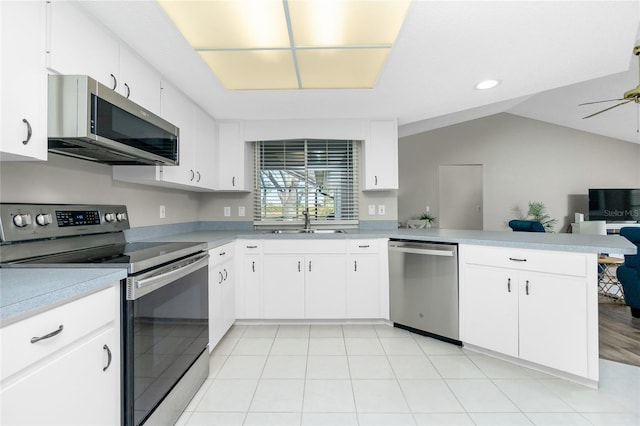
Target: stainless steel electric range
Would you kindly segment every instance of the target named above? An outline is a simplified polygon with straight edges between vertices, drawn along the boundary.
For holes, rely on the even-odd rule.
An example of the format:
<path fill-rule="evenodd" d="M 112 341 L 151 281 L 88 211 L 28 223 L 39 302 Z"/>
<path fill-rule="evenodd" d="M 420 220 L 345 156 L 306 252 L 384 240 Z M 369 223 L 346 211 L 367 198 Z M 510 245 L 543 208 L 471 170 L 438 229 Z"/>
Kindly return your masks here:
<path fill-rule="evenodd" d="M 1 203 L 0 208 L 0 267 L 127 268 L 128 276 L 121 286 L 122 338 L 122 425 L 137 426 L 143 424 L 174 424 L 186 406 L 208 375 L 208 256 L 206 243 L 126 242 L 124 231 L 130 228 L 126 205 L 68 205 Z"/>

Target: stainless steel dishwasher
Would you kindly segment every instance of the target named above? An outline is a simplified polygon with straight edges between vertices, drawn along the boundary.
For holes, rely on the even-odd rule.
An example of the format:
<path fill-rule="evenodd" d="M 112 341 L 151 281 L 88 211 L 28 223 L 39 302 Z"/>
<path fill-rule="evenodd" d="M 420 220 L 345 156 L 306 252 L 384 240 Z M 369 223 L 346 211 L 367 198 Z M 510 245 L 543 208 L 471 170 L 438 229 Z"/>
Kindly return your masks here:
<path fill-rule="evenodd" d="M 389 240 L 390 304 L 390 317 L 395 326 L 437 338 L 451 343 L 460 344 L 459 337 L 458 280 L 457 245 L 399 240 Z"/>

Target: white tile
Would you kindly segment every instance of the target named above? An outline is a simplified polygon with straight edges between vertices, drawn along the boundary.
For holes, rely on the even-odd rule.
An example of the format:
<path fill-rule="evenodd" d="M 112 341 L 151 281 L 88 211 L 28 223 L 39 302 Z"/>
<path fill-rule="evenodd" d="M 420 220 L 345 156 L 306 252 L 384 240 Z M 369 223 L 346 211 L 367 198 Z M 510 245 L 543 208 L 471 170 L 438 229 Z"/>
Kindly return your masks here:
<path fill-rule="evenodd" d="M 213 379 L 206 379 L 189 403 L 185 409 L 185 411 L 195 411 L 197 406 L 206 392 L 213 382 Z"/>
<path fill-rule="evenodd" d="M 240 338 L 234 337 L 225 337 L 216 345 L 212 352 L 212 355 L 230 355 L 238 342 Z"/>
<path fill-rule="evenodd" d="M 311 325 L 310 330 L 310 337 L 333 337 L 340 338 L 344 337 L 342 327 L 341 325 Z"/>
<path fill-rule="evenodd" d="M 309 355 L 346 355 L 345 343 L 343 338 L 309 338 Z"/>
<path fill-rule="evenodd" d="M 269 354 L 272 345 L 274 340 L 273 338 L 255 337 L 242 337 L 238 342 L 231 353 L 231 355 L 265 355 Z M 247 329 L 245 333 L 248 331 Z"/>
<path fill-rule="evenodd" d="M 461 413 L 465 411 L 443 380 L 438 379 L 436 380 L 400 380 L 400 385 L 406 400 L 412 412 L 433 413 L 433 412 L 448 413 Z"/>
<path fill-rule="evenodd" d="M 458 400 L 463 406 L 467 412 L 486 413 L 506 413 L 520 411 L 490 380 L 473 379 L 468 380 L 446 380 L 446 382 Z"/>
<path fill-rule="evenodd" d="M 469 414 L 476 425 L 498 426 L 502 425 L 509 426 L 532 425 L 531 421 L 522 413 L 501 413 L 497 412 L 495 413 L 469 413 Z"/>
<path fill-rule="evenodd" d="M 479 368 L 464 355 L 433 355 L 428 358 L 443 378 L 460 379 L 477 379 L 486 378 L 486 377 Z"/>
<path fill-rule="evenodd" d="M 397 378 L 400 379 L 439 379 L 441 376 L 427 357 L 423 355 L 389 355 L 388 358 Z"/>
<path fill-rule="evenodd" d="M 344 324 L 343 327 L 343 331 L 344 337 L 376 338 L 379 336 L 376 332 L 375 326 L 371 325 L 359 324 Z"/>
<path fill-rule="evenodd" d="M 216 376 L 228 357 L 227 355 L 222 355 L 212 354 L 209 359 L 209 378 L 215 378 Z"/>
<path fill-rule="evenodd" d="M 291 356 L 287 355 L 270 355 L 268 358 L 261 377 L 264 379 L 304 379 L 306 374 L 307 357 L 302 355 Z"/>
<path fill-rule="evenodd" d="M 310 355 L 307 360 L 307 364 L 306 377 L 309 379 L 350 379 L 349 365 L 346 356 L 314 356 Z"/>
<path fill-rule="evenodd" d="M 243 412 L 232 412 L 228 413 L 222 412 L 194 412 L 191 416 L 186 424 L 188 426 L 242 426 L 246 414 Z"/>
<path fill-rule="evenodd" d="M 396 337 L 381 337 L 380 340 L 386 354 L 389 355 L 422 355 L 424 354 L 415 340 L 409 337 L 402 338 Z"/>
<path fill-rule="evenodd" d="M 632 414 L 622 413 L 581 413 L 585 418 L 591 422 L 591 424 L 599 426 L 610 426 L 614 425 L 619 426 L 636 426 L 640 425 L 640 417 Z"/>
<path fill-rule="evenodd" d="M 388 337 L 403 337 L 410 338 L 413 334 L 405 330 L 388 325 L 375 325 L 375 330 L 379 338 Z"/>
<path fill-rule="evenodd" d="M 241 337 L 248 326 L 246 325 L 241 325 L 235 324 L 231 326 L 231 327 L 226 333 L 224 337 L 225 338 L 239 338 Z"/>
<path fill-rule="evenodd" d="M 303 399 L 304 385 L 304 380 L 290 379 L 264 379 L 259 382 L 250 407 L 250 412 L 301 412 Z"/>
<path fill-rule="evenodd" d="M 215 378 L 232 379 L 257 379 L 261 376 L 267 356 L 261 356 L 231 355 L 229 356 Z"/>
<path fill-rule="evenodd" d="M 257 380 L 249 379 L 215 379 L 205 393 L 196 408 L 197 411 L 244 412 L 248 410 L 258 382 Z"/>
<path fill-rule="evenodd" d="M 242 335 L 243 338 L 254 337 L 275 337 L 278 330 L 279 326 L 274 324 L 257 324 L 259 325 L 254 325 L 247 327 Z"/>
<path fill-rule="evenodd" d="M 351 413 L 355 412 L 355 407 L 351 382 L 348 380 L 306 380 L 303 409 L 303 413 Z"/>
<path fill-rule="evenodd" d="M 388 361 L 386 356 L 367 355 L 348 356 L 350 374 L 353 379 L 394 379 L 395 377 L 394 373 Z"/>
<path fill-rule="evenodd" d="M 259 413 L 251 412 L 246 415 L 244 426 L 299 426 L 301 422 L 301 413 Z"/>
<path fill-rule="evenodd" d="M 180 416 L 176 422 L 174 426 L 184 426 L 186 425 L 189 418 L 191 416 L 193 412 L 189 411 L 183 411 L 183 412 Z"/>
<path fill-rule="evenodd" d="M 407 405 L 397 380 L 352 380 L 352 384 L 358 413 L 402 413 L 409 412 L 409 408 Z"/>
<path fill-rule="evenodd" d="M 371 338 L 363 338 L 345 337 L 346 350 L 349 355 L 386 355 L 379 340 L 377 337 Z"/>
<path fill-rule="evenodd" d="M 528 379 L 533 377 L 529 372 L 530 370 L 507 361 L 480 354 L 472 354 L 467 356 L 488 378 L 495 379 Z"/>
<path fill-rule="evenodd" d="M 414 413 L 414 417 L 418 426 L 460 426 L 475 425 L 471 419 L 467 414 L 459 413 Z"/>
<path fill-rule="evenodd" d="M 373 414 L 359 413 L 358 416 L 360 426 L 412 426 L 417 424 L 411 414 L 397 413 L 383 413 Z"/>
<path fill-rule="evenodd" d="M 414 335 L 414 339 L 422 349 L 426 355 L 458 355 L 462 354 L 462 350 L 459 346 L 424 336 L 418 335 Z"/>
<path fill-rule="evenodd" d="M 587 426 L 592 424 L 587 419 L 578 413 L 569 412 L 567 413 L 524 413 L 533 424 L 541 426 L 559 426 L 572 425 Z M 610 423 L 611 426 L 613 423 Z"/>
<path fill-rule="evenodd" d="M 624 413 L 627 409 L 624 399 L 593 389 L 561 379 L 548 379 L 539 381 L 576 411 L 582 413 Z"/>
<path fill-rule="evenodd" d="M 356 413 L 313 413 L 303 412 L 301 426 L 357 426 L 359 425 Z"/>
<path fill-rule="evenodd" d="M 271 348 L 270 355 L 307 355 L 308 351 L 309 343 L 309 339 L 305 337 L 276 337 Z"/>
<path fill-rule="evenodd" d="M 277 338 L 284 337 L 298 337 L 309 338 L 309 333 L 310 327 L 309 325 L 285 324 L 279 326 L 276 336 Z"/>
<path fill-rule="evenodd" d="M 540 412 L 544 413 L 563 412 L 573 412 L 572 408 L 565 403 L 551 392 L 545 386 L 535 379 L 499 379 L 492 382 L 519 408 L 524 412 Z"/>

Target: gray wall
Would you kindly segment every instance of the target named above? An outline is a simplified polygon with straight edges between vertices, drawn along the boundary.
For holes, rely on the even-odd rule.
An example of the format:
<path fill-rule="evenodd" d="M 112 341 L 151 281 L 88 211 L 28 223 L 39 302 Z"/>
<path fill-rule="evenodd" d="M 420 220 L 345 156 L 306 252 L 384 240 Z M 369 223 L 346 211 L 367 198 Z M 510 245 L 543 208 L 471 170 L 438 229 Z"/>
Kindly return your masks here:
<path fill-rule="evenodd" d="M 404 221 L 423 212 L 428 204 L 433 214 L 438 215 L 438 165 L 467 164 L 482 164 L 484 171 L 484 230 L 505 230 L 507 221 L 513 218 L 513 207 L 518 206 L 526 212 L 528 201 L 544 201 L 550 215 L 560 221 L 555 231 L 564 231 L 573 218 L 575 208 L 584 208 L 588 187 L 640 187 L 640 145 L 596 135 L 504 113 L 402 138 L 399 142 L 399 166 L 398 220 Z"/>
<path fill-rule="evenodd" d="M 197 193 L 113 181 L 111 166 L 98 164 L 86 161 L 68 158 L 50 154 L 48 162 L 0 162 L 0 202 L 122 204 L 127 205 L 132 227 L 189 222 L 198 220 L 199 197 Z M 159 205 L 166 205 L 166 219 L 159 219 Z"/>

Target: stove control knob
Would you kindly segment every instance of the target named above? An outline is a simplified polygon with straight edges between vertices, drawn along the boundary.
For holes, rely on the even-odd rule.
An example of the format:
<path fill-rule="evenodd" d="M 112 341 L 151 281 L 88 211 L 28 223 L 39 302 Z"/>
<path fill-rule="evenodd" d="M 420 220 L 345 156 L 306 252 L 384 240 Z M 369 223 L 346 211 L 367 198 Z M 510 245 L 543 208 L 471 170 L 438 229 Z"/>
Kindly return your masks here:
<path fill-rule="evenodd" d="M 115 213 L 106 213 L 104 217 L 105 221 L 111 223 L 115 222 L 117 220 L 116 217 Z"/>
<path fill-rule="evenodd" d="M 120 222 L 125 221 L 127 220 L 127 216 L 126 213 L 117 213 L 116 216 L 117 221 Z"/>
<path fill-rule="evenodd" d="M 45 226 L 52 223 L 52 215 L 50 214 L 38 214 L 36 217 L 36 223 L 41 226 Z"/>
<path fill-rule="evenodd" d="M 13 223 L 18 227 L 24 227 L 31 224 L 32 223 L 30 214 L 16 214 L 13 218 Z"/>

